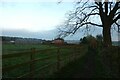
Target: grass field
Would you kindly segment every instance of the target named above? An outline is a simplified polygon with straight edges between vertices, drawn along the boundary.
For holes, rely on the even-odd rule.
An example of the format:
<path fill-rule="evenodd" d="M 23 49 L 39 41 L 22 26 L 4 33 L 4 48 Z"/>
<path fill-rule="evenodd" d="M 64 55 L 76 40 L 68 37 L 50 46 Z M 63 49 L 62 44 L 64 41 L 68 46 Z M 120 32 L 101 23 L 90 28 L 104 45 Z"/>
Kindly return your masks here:
<path fill-rule="evenodd" d="M 37 61 L 34 65 L 35 67 L 33 68 L 37 69 L 42 67 L 47 64 L 53 63 L 57 61 L 57 51 L 56 49 L 57 47 L 53 45 L 25 45 L 21 44 L 23 45 L 18 44 L 20 45 L 14 44 L 4 44 L 2 47 L 2 51 L 3 51 L 2 53 L 3 55 L 15 53 L 16 55 L 19 52 L 30 51 L 32 47 L 33 48 L 36 48 L 37 50 L 52 49 L 54 50 L 50 50 L 45 52 L 40 52 L 34 55 L 36 56 L 33 57 L 38 58 L 45 58 L 51 56 L 50 58 L 43 61 Z M 71 60 L 69 59 L 74 57 L 73 54 L 75 54 L 74 46 L 73 48 L 67 48 L 71 46 L 69 46 L 67 47 L 61 47 L 60 51 L 61 65 L 62 66 L 66 65 L 66 64 Z M 2 67 L 12 66 L 13 65 L 18 64 L 29 61 L 30 59 L 30 55 L 28 54 L 26 55 L 14 58 L 4 59 L 2 61 Z M 3 78 L 16 77 L 20 76 L 21 75 L 29 72 L 31 70 L 29 69 L 30 65 L 28 64 L 25 65 L 21 67 L 10 71 L 5 73 L 3 73 Z M 52 65 L 47 68 L 41 70 L 34 73 L 36 75 L 33 77 L 38 77 L 38 78 L 42 77 L 46 77 L 53 72 L 57 70 L 56 64 L 54 64 Z M 75 53 L 79 53 L 77 55 L 79 54 L 81 56 L 85 54 L 86 50 L 86 49 L 83 45 L 82 47 L 76 50 L 77 52 Z"/>
<path fill-rule="evenodd" d="M 88 46 L 84 45 L 77 45 L 79 46 L 73 45 L 63 45 L 65 46 L 58 47 L 54 45 L 19 45 L 7 44 L 3 45 L 3 55 L 12 54 L 19 54 L 25 51 L 30 51 L 32 47 L 33 48 L 36 48 L 36 50 L 43 50 L 50 49 L 44 52 L 44 51 L 37 52 L 34 56 L 35 59 L 39 59 L 37 58 L 43 59 L 50 56 L 50 58 L 48 59 L 42 60 L 35 62 L 34 67 L 35 70 L 41 68 L 46 65 L 48 64 L 52 64 L 50 66 L 34 72 L 34 77 L 36 78 L 40 78 L 57 77 L 55 76 L 61 77 L 77 77 L 81 76 L 82 77 L 86 76 L 91 77 L 97 77 L 116 78 L 118 77 L 119 79 L 119 71 L 118 73 L 119 67 L 118 68 L 120 59 L 118 53 L 120 47 L 114 46 L 113 47 L 96 49 L 97 51 L 98 52 L 94 52 L 94 50 L 89 49 Z M 2 66 L 3 68 L 9 66 L 16 65 L 14 64 L 19 64 L 25 62 L 30 61 L 30 54 L 27 54 L 27 55 L 16 57 L 5 59 L 1 60 L 3 61 Z M 15 78 L 26 73 L 30 72 L 30 64 L 27 64 L 19 68 L 7 72 L 5 73 L 1 73 L 3 74 L 3 78 Z M 57 72 L 57 64 L 58 52 L 58 48 L 59 48 L 60 58 L 60 68 L 62 69 L 59 69 L 60 73 L 58 74 L 63 74 L 62 76 L 60 75 L 56 75 L 50 76 L 54 73 Z M 74 58 L 78 56 L 78 60 Z M 30 77 L 28 76 L 30 75 L 26 76 L 24 77 Z M 91 72 L 89 75 L 88 72 Z M 51 63 L 55 63 L 53 64 Z M 51 49 L 53 50 L 50 50 Z M 87 68 L 88 67 L 90 68 Z"/>
<path fill-rule="evenodd" d="M 43 50 L 41 49 L 46 49 L 55 48 L 55 46 L 46 45 L 38 44 L 29 44 L 31 45 L 23 44 L 3 44 L 2 47 L 2 54 L 6 54 L 15 53 L 19 51 L 19 52 L 22 51 L 27 51 L 31 49 L 31 48 L 35 48 L 41 50 L 39 49 Z"/>

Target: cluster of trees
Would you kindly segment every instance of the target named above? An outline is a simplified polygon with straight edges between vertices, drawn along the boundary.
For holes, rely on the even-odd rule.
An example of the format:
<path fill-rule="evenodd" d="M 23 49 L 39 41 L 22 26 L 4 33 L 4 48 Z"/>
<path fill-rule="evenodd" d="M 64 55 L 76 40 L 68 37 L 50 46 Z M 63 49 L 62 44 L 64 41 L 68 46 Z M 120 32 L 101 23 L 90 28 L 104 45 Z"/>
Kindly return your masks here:
<path fill-rule="evenodd" d="M 96 37 L 92 36 L 93 35 L 89 35 L 80 39 L 80 44 L 85 44 L 97 46 L 103 46 L 103 36 L 101 35 L 96 35 Z"/>

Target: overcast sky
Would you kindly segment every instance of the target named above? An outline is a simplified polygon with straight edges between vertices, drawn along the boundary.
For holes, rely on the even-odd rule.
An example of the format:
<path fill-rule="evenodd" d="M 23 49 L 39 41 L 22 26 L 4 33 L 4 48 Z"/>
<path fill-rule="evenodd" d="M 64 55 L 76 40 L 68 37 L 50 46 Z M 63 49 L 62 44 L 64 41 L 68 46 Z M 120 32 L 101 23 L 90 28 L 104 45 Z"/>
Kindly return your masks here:
<path fill-rule="evenodd" d="M 18 3 L 17 1 L 13 2 L 5 1 L 1 3 L 0 4 L 0 25 L 2 29 L 8 29 L 13 30 L 14 28 L 14 30 L 18 29 L 22 29 L 34 32 L 39 31 L 50 30 L 56 28 L 57 25 L 61 24 L 64 20 L 65 17 L 65 13 L 73 8 L 73 7 L 72 3 L 68 2 L 63 3 L 59 4 L 58 5 L 57 1 L 55 2 L 35 2 L 36 0 L 35 1 L 31 0 L 30 1 L 28 0 L 24 0 L 26 1 L 21 0 L 21 3 L 20 0 L 18 0 Z M 34 2 L 29 2 L 32 1 Z"/>
<path fill-rule="evenodd" d="M 56 31 L 55 32 L 57 26 L 63 23 L 66 18 L 65 19 L 65 14 L 74 8 L 74 4 L 73 2 L 77 0 L 62 0 L 62 3 L 58 4 L 61 0 L 0 0 L 0 30 L 3 30 L 1 32 L 3 31 L 2 35 L 14 36 L 27 37 L 43 38 L 46 39 L 53 39 L 56 35 L 57 34 Z M 78 39 L 83 36 L 84 33 L 77 33 L 76 37 L 71 37 L 67 38 L 70 39 L 70 38 L 75 40 L 75 39 L 79 40 Z M 93 35 L 97 34 L 101 34 L 102 33 L 102 29 L 97 29 L 93 34 Z M 113 36 L 112 38 L 113 40 L 117 40 L 118 37 L 116 33 L 111 35 Z M 42 32 L 43 35 L 41 36 L 40 36 Z M 43 33 L 46 33 L 45 36 Z M 48 36 L 47 34 L 48 32 Z M 78 35 L 79 37 L 77 37 Z"/>

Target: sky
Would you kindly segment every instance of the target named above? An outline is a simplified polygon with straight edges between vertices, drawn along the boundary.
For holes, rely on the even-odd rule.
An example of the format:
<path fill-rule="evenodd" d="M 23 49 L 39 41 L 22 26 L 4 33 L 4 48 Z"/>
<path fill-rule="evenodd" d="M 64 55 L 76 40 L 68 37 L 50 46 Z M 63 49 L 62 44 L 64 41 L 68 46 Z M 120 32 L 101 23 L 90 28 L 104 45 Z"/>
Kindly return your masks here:
<path fill-rule="evenodd" d="M 0 3 L 0 23 L 1 21 L 0 25 L 2 29 L 11 29 L 9 30 L 14 29 L 15 30 L 20 29 L 22 29 L 34 32 L 39 31 L 49 30 L 53 29 L 58 25 L 64 21 L 65 13 L 70 10 L 71 10 L 72 6 L 72 4 L 68 2 L 64 3 L 58 4 L 56 0 L 56 2 L 31 2 L 27 1 L 29 2 L 24 1 L 19 2 L 20 1 L 18 0 L 18 2 L 7 2 L 8 1 Z M 33 0 L 29 0 L 31 1 Z"/>
<path fill-rule="evenodd" d="M 57 3 L 61 1 L 61 0 L 0 0 L 0 30 L 2 30 L 1 33 L 2 31 L 1 35 L 15 36 L 26 37 L 37 38 L 48 39 L 52 39 L 56 37 L 57 32 L 56 28 L 65 21 L 66 17 L 66 13 L 73 9 L 74 5 L 74 1 L 68 0 L 62 0 L 63 1 L 59 4 Z M 79 40 L 80 38 L 80 37 L 84 36 L 84 35 L 83 31 L 82 33 L 76 33 L 76 35 L 74 36 L 70 36 L 65 39 L 75 39 Z M 97 34 L 101 34 L 102 33 L 102 29 L 97 28 L 96 31 L 92 33 L 93 35 Z M 114 36 L 113 39 L 113 40 L 117 40 L 118 36 Z M 117 35 L 115 32 L 113 35 Z"/>

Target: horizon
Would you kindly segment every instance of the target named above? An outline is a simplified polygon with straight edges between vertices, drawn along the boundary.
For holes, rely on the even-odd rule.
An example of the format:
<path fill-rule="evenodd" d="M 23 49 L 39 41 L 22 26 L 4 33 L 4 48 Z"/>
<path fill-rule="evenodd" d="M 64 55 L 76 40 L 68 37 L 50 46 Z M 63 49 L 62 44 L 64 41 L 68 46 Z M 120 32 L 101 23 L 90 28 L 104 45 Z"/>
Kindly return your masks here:
<path fill-rule="evenodd" d="M 24 37 L 16 36 L 4 36 L 0 35 L 0 37 L 11 37 L 24 38 L 31 39 L 35 39 L 48 40 L 54 40 L 56 38 L 52 39 L 45 39 L 37 38 L 31 37 L 33 38 L 28 37 Z M 66 42 L 67 40 L 70 41 L 80 41 L 80 39 L 65 39 L 63 38 Z M 120 42 L 118 40 L 114 40 L 115 41 L 112 41 L 112 42 L 116 41 L 114 42 Z M 84 37 L 85 37 L 85 36 L 84 35 Z M 94 37 L 95 37 L 95 36 L 94 35 Z"/>
<path fill-rule="evenodd" d="M 2 34 L 0 36 L 11 36 L 18 37 L 33 38 L 42 39 L 51 40 L 55 39 L 57 34 L 58 34 L 58 30 L 57 29 L 53 29 L 53 30 L 44 31 L 40 32 L 33 32 L 22 30 L 6 30 L 2 31 Z M 82 31 L 83 30 L 79 31 L 81 30 L 77 31 L 74 35 L 70 35 L 64 38 L 66 40 L 80 40 L 80 38 L 82 38 L 87 35 L 87 33 Z M 97 35 L 102 34 L 102 28 L 97 28 L 96 26 L 96 28 L 88 32 L 89 34 L 95 37 Z M 112 40 L 113 41 L 119 41 L 118 38 L 118 33 L 114 31 L 111 32 Z"/>

